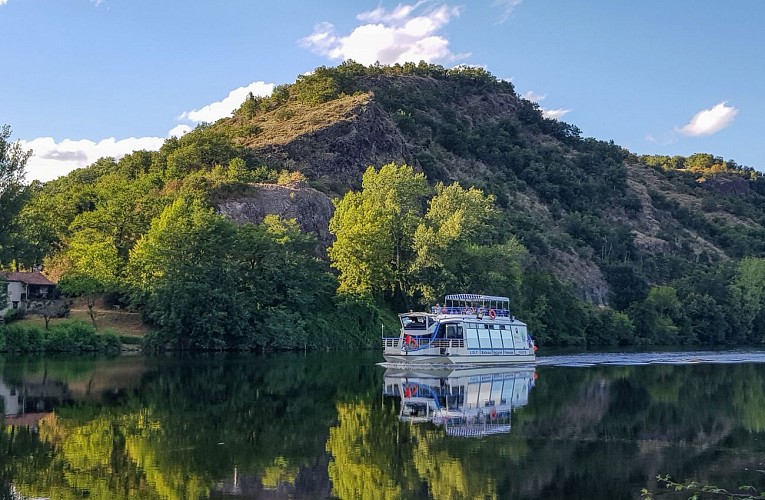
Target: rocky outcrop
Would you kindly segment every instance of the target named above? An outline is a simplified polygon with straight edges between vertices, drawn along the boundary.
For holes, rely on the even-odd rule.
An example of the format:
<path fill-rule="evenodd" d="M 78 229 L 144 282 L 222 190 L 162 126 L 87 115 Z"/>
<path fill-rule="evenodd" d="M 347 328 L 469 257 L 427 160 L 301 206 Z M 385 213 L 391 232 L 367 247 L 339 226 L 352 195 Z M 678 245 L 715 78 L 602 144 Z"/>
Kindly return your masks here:
<path fill-rule="evenodd" d="M 311 179 L 323 179 L 349 187 L 359 187 L 361 175 L 370 165 L 378 167 L 391 162 L 402 163 L 412 163 L 412 158 L 408 151 L 404 139 L 393 121 L 374 101 L 369 101 L 348 111 L 343 118 L 330 125 L 299 136 L 286 143 L 269 145 L 253 148 L 252 154 L 266 164 L 290 170 L 299 170 Z"/>
<path fill-rule="evenodd" d="M 229 218 L 239 223 L 261 223 L 266 215 L 273 214 L 285 219 L 295 219 L 303 231 L 314 234 L 318 239 L 317 253 L 322 256 L 326 256 L 326 248 L 331 245 L 333 238 L 329 232 L 328 225 L 334 211 L 333 204 L 328 196 L 302 183 L 295 183 L 288 185 L 258 184 L 251 184 L 246 191 L 231 198 L 220 200 L 217 204 L 217 211 Z"/>
<path fill-rule="evenodd" d="M 734 175 L 719 175 L 707 179 L 701 183 L 702 186 L 714 192 L 726 195 L 732 195 L 743 196 L 750 192 L 750 189 L 748 181 L 740 176 Z"/>

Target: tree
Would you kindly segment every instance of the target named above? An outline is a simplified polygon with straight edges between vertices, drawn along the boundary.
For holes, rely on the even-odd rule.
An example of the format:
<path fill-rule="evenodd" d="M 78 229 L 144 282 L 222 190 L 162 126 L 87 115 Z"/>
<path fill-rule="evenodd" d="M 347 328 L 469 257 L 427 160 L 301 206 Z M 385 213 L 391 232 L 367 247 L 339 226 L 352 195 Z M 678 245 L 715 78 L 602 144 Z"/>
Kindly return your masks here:
<path fill-rule="evenodd" d="M 637 334 L 643 342 L 650 344 L 670 345 L 689 340 L 680 338 L 680 328 L 686 320 L 683 309 L 675 288 L 670 286 L 655 286 L 650 288 L 646 298 L 640 302 L 633 303 L 628 312 L 635 325 Z"/>
<path fill-rule="evenodd" d="M 119 270 L 121 263 L 117 253 L 117 249 L 110 237 L 94 229 L 84 229 L 74 234 L 69 243 L 69 247 L 66 253 L 70 266 L 62 278 L 60 285 L 63 294 L 75 296 L 83 296 L 86 300 L 89 316 L 94 326 L 96 326 L 94 307 L 97 296 L 114 288 L 117 283 Z"/>
<path fill-rule="evenodd" d="M 423 212 L 421 203 L 429 191 L 425 176 L 406 165 L 387 164 L 378 171 L 373 167 L 369 167 L 362 177 L 362 191 L 350 192 L 336 204 L 336 211 L 330 223 L 330 230 L 336 237 L 335 243 L 328 250 L 332 266 L 340 271 L 340 292 L 370 296 L 379 295 L 387 291 L 401 294 L 405 303 L 409 288 L 408 272 L 415 252 L 413 246 L 414 234 Z"/>
<path fill-rule="evenodd" d="M 13 235 L 17 230 L 17 217 L 26 199 L 27 191 L 24 184 L 25 168 L 27 162 L 32 153 L 31 151 L 23 151 L 19 142 L 10 143 L 11 129 L 9 125 L 3 125 L 0 129 L 0 265 L 7 263 L 15 258 L 9 247 L 11 243 Z"/>
<path fill-rule="evenodd" d="M 134 286 L 133 301 L 142 306 L 149 319 L 169 335 L 182 348 L 224 348 L 229 345 L 245 344 L 237 341 L 246 329 L 248 323 L 247 300 L 237 282 L 238 276 L 236 267 L 232 265 L 230 254 L 236 246 L 234 225 L 208 208 L 198 199 L 181 197 L 165 209 L 159 218 L 154 220 L 149 231 L 131 251 L 128 269 L 128 281 Z"/>
<path fill-rule="evenodd" d="M 500 253 L 493 253 L 480 245 L 490 240 L 490 222 L 495 215 L 494 197 L 474 188 L 465 189 L 456 183 L 448 186 L 438 183 L 435 189 L 436 193 L 429 203 L 429 209 L 414 233 L 414 245 L 416 256 L 412 264 L 411 272 L 418 277 L 416 286 L 426 301 L 434 302 L 448 290 L 472 290 L 507 294 L 507 290 L 487 290 L 489 274 L 506 272 L 519 278 L 520 272 L 513 263 L 518 258 L 520 246 L 516 243 L 514 248 L 504 247 Z M 497 263 L 497 257 L 504 261 Z"/>
<path fill-rule="evenodd" d="M 744 258 L 739 262 L 733 281 L 730 286 L 733 332 L 733 340 L 738 342 L 747 341 L 753 341 L 760 342 L 764 341 L 762 322 L 757 322 L 756 318 L 761 317 L 765 311 L 765 259 L 759 258 Z"/>

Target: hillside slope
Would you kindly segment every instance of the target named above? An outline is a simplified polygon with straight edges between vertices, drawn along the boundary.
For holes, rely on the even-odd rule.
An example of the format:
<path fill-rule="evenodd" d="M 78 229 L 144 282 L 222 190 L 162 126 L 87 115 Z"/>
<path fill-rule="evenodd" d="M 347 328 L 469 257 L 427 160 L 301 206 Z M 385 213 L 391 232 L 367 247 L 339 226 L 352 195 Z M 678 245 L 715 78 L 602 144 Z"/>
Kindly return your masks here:
<path fill-rule="evenodd" d="M 137 310 L 159 332 L 153 342 L 193 348 L 279 349 L 377 344 L 381 324 L 395 325 L 393 312 L 423 306 L 450 291 L 475 291 L 511 296 L 515 313 L 527 322 L 540 344 L 612 345 L 619 344 L 734 344 L 762 342 L 765 333 L 765 178 L 755 170 L 709 154 L 639 157 L 612 143 L 584 137 L 574 125 L 545 118 L 537 105 L 518 96 L 512 85 L 476 68 L 446 68 L 426 64 L 365 67 L 348 61 L 335 68 L 319 68 L 261 99 L 250 95 L 230 117 L 166 140 L 158 152 L 138 151 L 117 160 L 106 158 L 47 184 L 30 186 L 30 198 L 19 218 L 20 233 L 14 234 L 15 264 L 29 269 L 41 263 L 48 274 L 61 276 L 71 295 L 108 290 L 112 303 Z M 328 228 L 336 207 L 340 216 L 332 221 L 339 248 L 327 253 L 334 239 Z"/>
<path fill-rule="evenodd" d="M 763 215 L 762 178 L 749 169 L 725 171 L 709 176 L 654 167 L 612 143 L 582 138 L 575 126 L 544 118 L 535 104 L 518 97 L 510 83 L 499 81 L 479 70 L 453 71 L 414 67 L 377 71 L 348 63 L 334 69 L 323 68 L 291 85 L 289 98 L 272 98 L 244 104 L 234 117 L 215 124 L 248 150 L 252 162 L 300 171 L 315 185 L 334 195 L 359 187 L 362 172 L 370 165 L 378 167 L 389 162 L 406 163 L 425 173 L 430 181 L 457 182 L 494 194 L 505 213 L 501 230 L 516 234 L 530 250 L 536 265 L 554 270 L 560 278 L 575 285 L 579 296 L 595 303 L 609 303 L 628 278 L 646 285 L 665 282 L 684 270 L 682 263 L 763 254 Z M 319 86 L 326 91 L 317 98 L 315 88 Z"/>

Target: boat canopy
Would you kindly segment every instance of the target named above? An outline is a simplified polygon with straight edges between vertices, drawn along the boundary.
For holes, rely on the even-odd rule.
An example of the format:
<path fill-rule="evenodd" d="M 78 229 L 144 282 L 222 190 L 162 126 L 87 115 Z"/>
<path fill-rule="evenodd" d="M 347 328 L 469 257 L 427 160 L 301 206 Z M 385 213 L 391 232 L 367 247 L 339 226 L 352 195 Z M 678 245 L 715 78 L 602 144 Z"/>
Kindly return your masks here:
<path fill-rule="evenodd" d="M 508 297 L 495 296 L 476 294 L 454 294 L 452 295 L 446 295 L 444 300 L 451 301 L 466 301 L 487 302 L 491 301 L 498 302 L 510 302 Z"/>

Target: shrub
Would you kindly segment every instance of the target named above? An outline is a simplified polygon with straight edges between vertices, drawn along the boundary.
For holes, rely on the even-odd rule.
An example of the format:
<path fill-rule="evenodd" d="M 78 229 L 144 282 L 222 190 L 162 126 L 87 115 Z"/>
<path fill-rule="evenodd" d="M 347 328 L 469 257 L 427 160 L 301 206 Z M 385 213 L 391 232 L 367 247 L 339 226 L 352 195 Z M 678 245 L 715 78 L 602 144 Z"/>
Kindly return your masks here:
<path fill-rule="evenodd" d="M 39 351 L 43 350 L 44 331 L 41 327 L 34 326 L 9 325 L 4 328 L 5 332 L 5 342 L 4 351 L 30 352 Z"/>
<path fill-rule="evenodd" d="M 80 321 L 73 321 L 60 324 L 47 331 L 38 326 L 8 325 L 0 329 L 0 351 L 25 352 L 45 351 L 52 352 L 119 352 L 121 344 L 119 337 L 115 332 L 104 332 L 100 336 L 90 324 Z"/>
<path fill-rule="evenodd" d="M 166 333 L 155 331 L 149 332 L 143 337 L 141 347 L 144 352 L 163 352 L 171 348 L 174 343 L 172 336 Z"/>
<path fill-rule="evenodd" d="M 10 309 L 4 314 L 4 319 L 6 324 L 22 319 L 25 315 L 25 310 L 21 309 Z"/>

